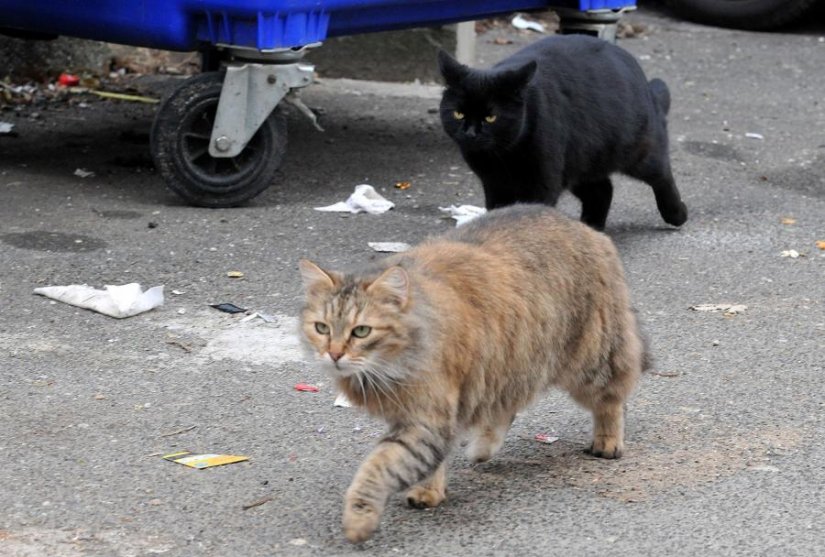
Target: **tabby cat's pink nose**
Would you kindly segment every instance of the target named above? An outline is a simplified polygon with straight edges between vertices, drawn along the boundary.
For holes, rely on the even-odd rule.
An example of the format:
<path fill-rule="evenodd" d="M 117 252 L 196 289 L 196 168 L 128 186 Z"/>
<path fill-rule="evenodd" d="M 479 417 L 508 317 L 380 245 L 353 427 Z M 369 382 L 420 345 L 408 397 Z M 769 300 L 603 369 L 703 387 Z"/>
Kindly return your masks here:
<path fill-rule="evenodd" d="M 337 362 L 341 357 L 343 357 L 344 353 L 342 352 L 329 351 L 328 353 L 333 362 Z"/>

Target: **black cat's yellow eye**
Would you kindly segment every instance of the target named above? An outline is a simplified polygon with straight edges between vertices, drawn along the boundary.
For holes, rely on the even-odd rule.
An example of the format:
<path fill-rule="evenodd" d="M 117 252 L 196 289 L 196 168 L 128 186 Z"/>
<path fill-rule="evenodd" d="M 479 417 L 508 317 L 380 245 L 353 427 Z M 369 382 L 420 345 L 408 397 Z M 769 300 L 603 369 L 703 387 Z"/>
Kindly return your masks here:
<path fill-rule="evenodd" d="M 489 115 L 485 117 L 485 120 L 486 122 L 491 124 L 495 122 L 497 118 L 497 116 L 495 115 Z"/>
<path fill-rule="evenodd" d="M 352 330 L 352 335 L 358 338 L 364 338 L 369 335 L 372 329 L 370 326 L 363 325 L 354 327 Z"/>
<path fill-rule="evenodd" d="M 454 111 L 453 113 L 453 117 L 458 120 L 460 120 L 464 119 L 465 116 L 464 113 L 458 111 Z"/>
<path fill-rule="evenodd" d="M 330 330 L 330 327 L 326 324 L 322 322 L 316 322 L 315 325 L 315 330 L 320 334 L 325 335 L 329 334 Z"/>

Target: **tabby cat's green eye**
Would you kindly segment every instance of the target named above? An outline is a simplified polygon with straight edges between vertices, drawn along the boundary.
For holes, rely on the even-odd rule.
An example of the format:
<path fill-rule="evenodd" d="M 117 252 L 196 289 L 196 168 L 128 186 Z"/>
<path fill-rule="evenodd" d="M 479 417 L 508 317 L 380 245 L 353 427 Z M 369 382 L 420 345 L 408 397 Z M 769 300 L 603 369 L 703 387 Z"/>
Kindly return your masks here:
<path fill-rule="evenodd" d="M 370 326 L 363 325 L 355 327 L 352 331 L 352 335 L 358 338 L 364 338 L 369 335 L 372 329 Z"/>
<path fill-rule="evenodd" d="M 453 117 L 458 120 L 460 120 L 464 119 L 465 115 L 461 112 L 457 111 L 454 111 L 453 113 Z"/>
<path fill-rule="evenodd" d="M 329 334 L 330 330 L 329 326 L 326 324 L 322 322 L 316 322 L 315 324 L 315 328 L 318 333 L 324 335 Z"/>
<path fill-rule="evenodd" d="M 485 121 L 488 123 L 492 123 L 491 124 L 495 122 L 497 118 L 496 115 L 489 115 L 485 117 Z"/>

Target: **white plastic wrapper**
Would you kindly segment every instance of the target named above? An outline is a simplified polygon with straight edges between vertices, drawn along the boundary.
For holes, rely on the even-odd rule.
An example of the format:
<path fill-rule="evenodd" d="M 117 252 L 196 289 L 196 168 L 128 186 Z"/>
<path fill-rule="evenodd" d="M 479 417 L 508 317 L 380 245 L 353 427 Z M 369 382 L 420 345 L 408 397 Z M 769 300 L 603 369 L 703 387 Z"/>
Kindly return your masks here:
<path fill-rule="evenodd" d="M 105 285 L 102 291 L 86 285 L 51 286 L 34 289 L 34 293 L 74 306 L 92 310 L 102 314 L 117 318 L 125 318 L 139 314 L 160 306 L 164 303 L 163 285 L 148 289 L 144 292 L 137 282 L 124 285 Z"/>
<path fill-rule="evenodd" d="M 387 212 L 396 205 L 382 196 L 370 185 L 363 184 L 355 187 L 354 191 L 347 200 L 323 207 L 316 207 L 315 210 L 326 212 L 342 212 L 355 214 L 363 212 L 371 214 L 379 214 Z"/>
<path fill-rule="evenodd" d="M 377 252 L 390 253 L 402 253 L 410 250 L 412 248 L 409 244 L 402 242 L 368 242 L 368 246 Z"/>
<path fill-rule="evenodd" d="M 451 204 L 449 207 L 439 207 L 439 210 L 450 215 L 454 219 L 456 220 L 456 227 L 460 226 L 486 213 L 486 209 L 482 207 L 467 205 L 456 206 Z"/>

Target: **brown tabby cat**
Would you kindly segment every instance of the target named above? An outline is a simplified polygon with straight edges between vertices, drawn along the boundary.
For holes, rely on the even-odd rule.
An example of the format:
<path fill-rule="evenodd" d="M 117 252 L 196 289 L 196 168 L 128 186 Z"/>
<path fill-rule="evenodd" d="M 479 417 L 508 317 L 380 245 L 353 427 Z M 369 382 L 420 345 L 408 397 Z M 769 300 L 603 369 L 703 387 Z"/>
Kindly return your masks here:
<path fill-rule="evenodd" d="M 307 295 L 301 328 L 309 347 L 349 399 L 388 421 L 389 431 L 362 464 L 346 494 L 343 521 L 344 534 L 351 542 L 362 542 L 373 535 L 389 495 L 404 489 L 411 507 L 435 507 L 446 498 L 445 461 L 453 446 L 468 437 L 467 455 L 475 462 L 487 461 L 499 449 L 515 415 L 549 387 L 560 387 L 593 413 L 594 433 L 590 453 L 603 458 L 618 458 L 623 451 L 624 404 L 641 374 L 645 351 L 615 247 L 608 237 L 545 206 L 519 205 L 493 211 L 464 226 L 352 275 L 326 271 L 306 260 L 299 262 Z"/>

